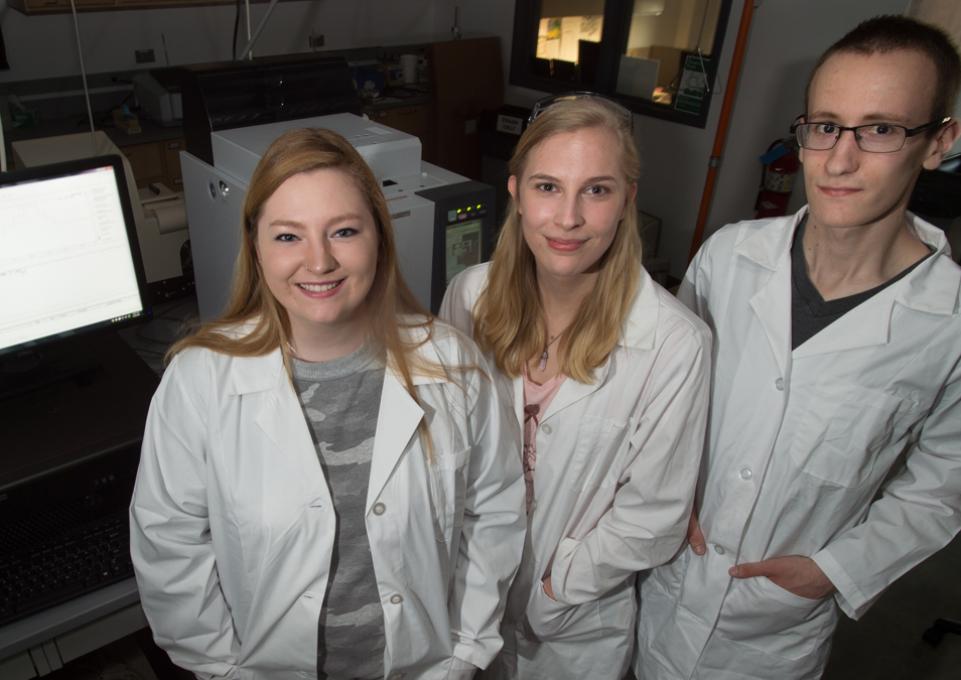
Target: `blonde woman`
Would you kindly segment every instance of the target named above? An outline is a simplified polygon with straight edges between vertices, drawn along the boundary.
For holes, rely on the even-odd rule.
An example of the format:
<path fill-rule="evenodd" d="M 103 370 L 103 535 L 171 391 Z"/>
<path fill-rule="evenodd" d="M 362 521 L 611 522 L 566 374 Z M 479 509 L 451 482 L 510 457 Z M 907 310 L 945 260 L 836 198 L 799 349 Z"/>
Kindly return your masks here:
<path fill-rule="evenodd" d="M 703 441 L 709 381 L 710 339 L 708 328 L 651 279 L 642 267 L 635 206 L 639 161 L 631 130 L 632 115 L 613 101 L 578 93 L 538 104 L 509 164 L 510 206 L 491 262 L 465 271 L 450 284 L 440 315 L 473 336 L 492 360 L 522 424 L 529 535 L 520 572 L 511 590 L 504 625 L 505 648 L 486 677 L 621 680 L 628 666 L 634 634 L 635 573 L 669 561 L 684 541 Z"/>
<path fill-rule="evenodd" d="M 178 344 L 150 409 L 131 512 L 131 545 L 143 606 L 157 641 L 178 664 L 205 678 L 286 680 L 296 678 L 468 678 L 488 664 L 502 644 L 498 629 L 507 588 L 520 560 L 524 534 L 523 491 L 516 421 L 501 405 L 482 358 L 467 340 L 422 312 L 399 277 L 389 213 L 374 176 L 347 140 L 327 130 L 300 130 L 283 134 L 265 153 L 253 175 L 243 210 L 243 240 L 231 302 L 223 318 Z"/>

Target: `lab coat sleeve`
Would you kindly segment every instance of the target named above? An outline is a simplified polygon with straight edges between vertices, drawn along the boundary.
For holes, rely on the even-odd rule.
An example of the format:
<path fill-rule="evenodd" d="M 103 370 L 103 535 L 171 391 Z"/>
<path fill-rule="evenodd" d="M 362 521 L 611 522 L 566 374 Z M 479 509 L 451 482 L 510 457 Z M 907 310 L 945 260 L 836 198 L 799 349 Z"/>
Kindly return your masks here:
<path fill-rule="evenodd" d="M 633 573 L 663 564 L 673 557 L 685 539 L 704 442 L 709 393 L 711 345 L 710 334 L 703 326 L 686 324 L 670 332 L 652 351 L 658 352 L 651 389 L 637 417 L 639 422 L 630 442 L 631 461 L 620 477 L 613 504 L 590 532 L 580 540 L 565 537 L 556 550 L 550 576 L 555 599 L 573 606 L 597 599 L 620 584 Z"/>
<path fill-rule="evenodd" d="M 516 419 L 499 398 L 489 377 L 490 369 L 479 355 L 472 358 L 488 375 L 482 376 L 474 372 L 476 399 L 468 416 L 471 427 L 472 443 L 467 480 L 464 517 L 450 603 L 450 613 L 454 642 L 454 656 L 479 668 L 486 668 L 503 644 L 499 629 L 506 601 L 507 591 L 520 563 L 526 527 L 524 504 L 525 493 L 520 456 L 520 436 Z"/>
<path fill-rule="evenodd" d="M 708 311 L 707 296 L 710 289 L 709 280 L 710 276 L 709 267 L 710 263 L 709 248 L 712 243 L 710 238 L 699 250 L 690 264 L 678 289 L 677 298 L 681 302 L 699 317 L 710 324 Z"/>
<path fill-rule="evenodd" d="M 951 541 L 961 527 L 961 365 L 955 365 L 954 372 L 922 426 L 916 443 L 908 453 L 904 469 L 883 487 L 881 497 L 872 504 L 864 522 L 841 534 L 812 557 L 837 589 L 835 599 L 844 612 L 852 618 L 859 618 L 891 583 Z"/>
<path fill-rule="evenodd" d="M 131 551 L 142 605 L 158 645 L 167 651 L 174 662 L 204 679 L 236 677 L 234 636 L 231 617 L 220 588 L 211 540 L 207 495 L 205 406 L 197 393 L 188 386 L 208 369 L 198 361 L 198 352 L 187 350 L 193 361 L 184 362 L 182 353 L 170 364 L 150 406 L 130 514 Z"/>

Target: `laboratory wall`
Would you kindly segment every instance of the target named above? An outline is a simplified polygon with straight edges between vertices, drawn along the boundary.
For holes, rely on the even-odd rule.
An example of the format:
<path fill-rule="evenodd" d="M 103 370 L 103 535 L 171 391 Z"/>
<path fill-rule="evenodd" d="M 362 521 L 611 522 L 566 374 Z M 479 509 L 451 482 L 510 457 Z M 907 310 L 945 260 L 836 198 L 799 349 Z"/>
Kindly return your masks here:
<path fill-rule="evenodd" d="M 754 0 L 756 7 L 728 137 L 707 222 L 706 235 L 728 222 L 751 217 L 761 171 L 758 157 L 774 139 L 785 136 L 792 119 L 801 112 L 804 87 L 811 67 L 820 52 L 856 23 L 876 14 L 906 12 L 911 0 Z M 322 32 L 327 49 L 422 42 L 450 38 L 456 9 L 461 35 L 497 35 L 501 40 L 507 103 L 529 106 L 544 93 L 508 85 L 515 0 L 293 0 L 278 3 L 254 51 L 259 55 L 309 51 L 308 35 Z M 659 256 L 668 258 L 672 274 L 681 276 L 686 266 L 744 0 L 733 0 L 707 123 L 703 129 L 645 116 L 635 117 L 635 128 L 644 166 L 637 198 L 642 209 L 662 219 Z M 234 13 L 233 5 L 210 7 L 80 13 L 79 20 L 86 69 L 90 73 L 138 69 L 133 51 L 153 48 L 159 66 L 230 59 Z M 11 70 L 0 72 L 0 83 L 78 74 L 79 66 L 72 17 L 68 14 L 29 17 L 8 8 L 5 0 L 0 0 L 0 20 Z M 267 8 L 266 2 L 251 5 L 252 25 L 256 27 Z M 803 190 L 798 186 L 792 204 L 803 202 Z"/>
<path fill-rule="evenodd" d="M 144 69 L 135 60 L 135 50 L 153 49 L 157 61 L 147 67 L 230 60 L 235 11 L 234 4 L 202 7 L 82 12 L 78 17 L 85 66 L 88 73 Z M 324 49 L 332 49 L 423 42 L 437 39 L 439 32 L 449 30 L 451 19 L 447 12 L 447 0 L 310 0 L 279 2 L 273 11 L 254 49 L 254 55 L 269 55 L 310 51 L 308 38 L 311 33 L 324 34 Z M 80 72 L 73 19 L 70 13 L 27 16 L 8 7 L 6 0 L 0 0 L 0 18 L 10 70 L 0 72 L 0 83 L 74 75 Z M 251 26 L 255 29 L 269 6 L 262 2 L 251 5 Z M 238 51 L 246 44 L 246 32 L 241 21 Z"/>
<path fill-rule="evenodd" d="M 721 161 L 706 228 L 706 236 L 726 223 L 751 217 L 762 169 L 758 158 L 775 138 L 786 136 L 792 119 L 802 111 L 803 93 L 810 70 L 821 51 L 863 19 L 880 14 L 906 12 L 910 0 L 805 0 L 757 0 L 726 147 Z M 680 277 L 685 270 L 717 127 L 744 0 L 733 0 L 706 128 L 701 129 L 646 116 L 635 116 L 635 127 L 643 165 L 637 201 L 642 209 L 662 219 L 659 256 L 669 258 L 671 273 Z M 460 1 L 462 22 L 471 29 L 502 36 L 505 69 L 509 69 L 513 22 L 514 0 Z M 527 106 L 544 93 L 515 87 L 507 87 L 507 102 Z M 797 187 L 793 203 L 799 206 L 803 200 L 803 187 Z"/>
<path fill-rule="evenodd" d="M 755 10 L 748 47 L 735 102 L 726 149 L 722 159 L 714 197 L 705 231 L 705 237 L 725 224 L 752 216 L 762 168 L 759 158 L 774 140 L 789 136 L 789 126 L 804 110 L 804 91 L 811 71 L 817 59 L 824 50 L 861 21 L 877 15 L 905 13 L 910 0 L 860 0 L 840 3 L 833 0 L 809 0 L 802 2 L 787 0 L 764 0 Z M 798 209 L 804 202 L 803 184 L 799 174 L 790 206 Z"/>

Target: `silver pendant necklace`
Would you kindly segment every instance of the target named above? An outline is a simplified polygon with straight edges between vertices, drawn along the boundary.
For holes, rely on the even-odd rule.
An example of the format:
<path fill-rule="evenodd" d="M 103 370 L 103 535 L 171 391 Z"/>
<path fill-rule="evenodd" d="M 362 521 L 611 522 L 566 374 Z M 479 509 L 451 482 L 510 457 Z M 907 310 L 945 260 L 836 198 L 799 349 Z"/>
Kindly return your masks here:
<path fill-rule="evenodd" d="M 553 343 L 562 335 L 564 331 L 550 337 L 549 341 L 544 347 L 539 359 L 538 370 L 542 372 L 546 369 L 549 357 L 549 350 Z"/>

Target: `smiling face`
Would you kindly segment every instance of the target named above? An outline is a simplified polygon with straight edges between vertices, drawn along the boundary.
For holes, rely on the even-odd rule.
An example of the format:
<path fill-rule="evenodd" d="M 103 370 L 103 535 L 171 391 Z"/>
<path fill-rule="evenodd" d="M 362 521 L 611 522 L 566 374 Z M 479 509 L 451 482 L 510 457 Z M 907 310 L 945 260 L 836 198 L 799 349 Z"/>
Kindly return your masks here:
<path fill-rule="evenodd" d="M 952 144 L 956 126 L 948 126 L 932 136 L 923 133 L 909 138 L 899 152 L 875 153 L 860 151 L 851 132 L 844 132 L 833 149 L 820 151 L 801 149 L 806 191 L 812 220 L 818 225 L 836 228 L 854 228 L 878 224 L 886 220 L 901 223 L 915 182 L 921 168 L 934 169 L 939 165 L 942 153 Z M 936 79 L 935 67 L 927 56 L 912 50 L 896 50 L 885 53 L 864 54 L 852 52 L 839 52 L 823 63 L 811 83 L 806 121 L 811 122 L 830 122 L 844 126 L 884 122 L 912 128 L 929 122 Z"/>
<path fill-rule="evenodd" d="M 636 191 L 636 185 L 627 181 L 621 169 L 621 152 L 615 132 L 601 127 L 590 127 L 552 135 L 533 148 L 525 161 L 521 175 L 509 177 L 508 188 L 515 201 L 520 218 L 524 238 L 535 259 L 539 280 L 578 277 L 595 272 L 595 266 L 611 245 L 627 204 Z"/>
<path fill-rule="evenodd" d="M 377 269 L 378 235 L 376 224 L 366 201 L 353 180 L 345 172 L 334 169 L 321 169 L 295 175 L 284 181 L 265 203 L 257 224 L 256 248 L 265 284 L 289 316 L 294 347 L 301 358 L 319 360 L 345 354 L 358 346 L 365 337 L 367 317 L 365 301 L 374 281 Z"/>

